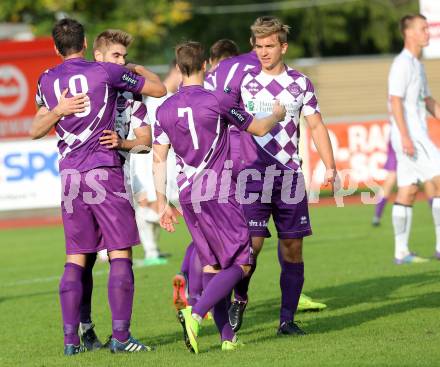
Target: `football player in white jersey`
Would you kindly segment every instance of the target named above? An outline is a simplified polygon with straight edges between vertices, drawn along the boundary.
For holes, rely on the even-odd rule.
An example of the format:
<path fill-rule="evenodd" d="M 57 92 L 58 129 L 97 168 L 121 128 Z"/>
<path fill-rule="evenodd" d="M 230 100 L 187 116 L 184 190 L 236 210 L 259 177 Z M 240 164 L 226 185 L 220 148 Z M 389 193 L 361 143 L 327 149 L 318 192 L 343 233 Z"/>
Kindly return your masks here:
<path fill-rule="evenodd" d="M 136 215 L 136 221 L 141 242 L 144 249 L 145 257 L 139 264 L 148 266 L 166 264 L 167 260 L 160 255 L 157 243 L 154 239 L 157 235 L 157 230 L 151 228 L 150 220 L 151 214 L 145 200 L 148 183 L 148 169 L 139 165 L 149 159 L 150 154 L 138 154 L 132 155 L 127 152 L 142 153 L 145 146 L 151 146 L 151 128 L 146 106 L 141 97 L 125 92 L 118 95 L 115 127 L 115 131 L 108 131 L 106 135 L 102 137 L 102 143 L 114 149 L 118 149 L 124 161 L 124 172 L 127 183 L 133 196 L 133 204 Z M 97 61 L 112 62 L 124 65 L 126 61 L 127 49 L 131 42 L 131 36 L 124 32 L 117 30 L 108 30 L 98 35 L 94 43 L 94 56 Z M 102 252 L 99 257 L 103 257 Z"/>
<path fill-rule="evenodd" d="M 135 188 L 136 196 L 141 207 L 140 212 L 142 219 L 140 233 L 145 255 L 142 265 L 147 266 L 159 265 L 167 263 L 167 259 L 159 250 L 159 239 L 160 231 L 159 218 L 152 174 L 152 154 L 146 155 L 136 155 L 132 157 L 131 164 L 131 171 L 133 184 Z M 181 81 L 181 75 L 173 62 L 163 82 L 167 90 L 167 95 L 161 98 L 147 98 L 145 102 L 147 106 L 148 116 L 149 120 L 154 122 L 157 108 L 171 95 L 176 92 Z M 175 170 L 175 160 L 174 151 L 170 149 L 170 154 L 167 163 L 168 177 L 170 178 L 167 185 L 167 195 L 171 201 L 176 202 L 178 198 L 177 186 Z"/>
<path fill-rule="evenodd" d="M 426 110 L 436 118 L 440 120 L 440 105 L 433 99 L 429 90 L 424 67 L 420 60 L 423 48 L 429 44 L 429 34 L 428 23 L 423 15 L 418 14 L 404 16 L 399 23 L 404 42 L 404 47 L 401 53 L 395 58 L 391 67 L 388 80 L 389 110 L 392 124 L 391 133 L 391 142 L 396 153 L 397 163 L 397 179 L 398 191 L 392 214 L 395 239 L 395 264 L 426 262 L 427 260 L 416 255 L 410 251 L 408 245 L 412 216 L 412 207 L 418 188 L 416 183 L 430 180 L 435 188 L 432 200 L 432 213 L 434 221 L 436 234 L 436 257 L 440 260 L 440 154 L 438 149 L 429 137 L 426 116 Z"/>

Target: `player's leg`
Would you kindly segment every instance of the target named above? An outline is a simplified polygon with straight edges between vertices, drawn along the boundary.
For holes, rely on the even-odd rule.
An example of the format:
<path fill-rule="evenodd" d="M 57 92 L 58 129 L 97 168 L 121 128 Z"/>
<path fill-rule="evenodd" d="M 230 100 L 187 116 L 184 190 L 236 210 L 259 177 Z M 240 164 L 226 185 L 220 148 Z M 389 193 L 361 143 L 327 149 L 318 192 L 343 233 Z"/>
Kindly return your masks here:
<path fill-rule="evenodd" d="M 394 232 L 395 248 L 394 255 L 396 264 L 415 263 L 425 262 L 428 260 L 415 255 L 410 251 L 408 243 L 411 229 L 413 205 L 418 190 L 417 183 L 419 180 L 426 181 L 423 177 L 425 176 L 427 170 L 432 172 L 432 169 L 427 169 L 426 165 L 429 165 L 429 160 L 422 150 L 417 149 L 417 153 L 414 157 L 410 157 L 402 152 L 396 149 L 397 163 L 397 180 L 398 190 L 395 202 L 393 206 L 392 215 L 392 219 Z"/>
<path fill-rule="evenodd" d="M 396 154 L 390 141 L 389 140 L 387 154 L 387 159 L 385 163 L 384 168 L 388 173 L 386 178 L 382 186 L 384 194 L 381 200 L 376 204 L 375 209 L 375 214 L 372 221 L 372 225 L 377 227 L 380 223 L 385 206 L 392 191 L 396 182 L 397 159 Z"/>
<path fill-rule="evenodd" d="M 440 260 L 440 176 L 435 176 L 429 181 L 425 182 L 425 191 L 428 187 L 428 191 L 432 194 L 431 198 L 433 199 L 431 203 L 433 220 L 435 228 L 436 239 L 435 258 Z"/>
<path fill-rule="evenodd" d="M 246 276 L 234 287 L 234 299 L 229 309 L 229 320 L 234 331 L 238 331 L 241 327 L 243 321 L 243 317 L 248 301 L 248 292 L 250 281 L 256 269 L 258 256 L 264 244 L 265 238 L 269 238 L 271 235 L 268 229 L 268 224 L 272 210 L 272 206 L 271 203 L 262 203 L 261 200 L 258 200 L 251 204 L 242 205 L 243 211 L 252 239 L 253 262 L 250 270 Z M 246 195 L 255 194 L 254 191 L 249 190 Z"/>
<path fill-rule="evenodd" d="M 65 346 L 64 353 L 69 356 L 86 350 L 80 343 L 78 332 L 81 316 L 81 308 L 85 290 L 86 296 L 86 303 L 88 303 L 87 297 L 90 297 L 91 271 L 89 274 L 87 257 L 99 250 L 101 233 L 89 204 L 85 204 L 83 192 L 91 190 L 84 187 L 86 173 L 61 174 L 62 182 L 62 192 L 65 194 L 73 192 L 78 193 L 73 200 L 68 200 L 68 195 L 64 198 L 61 205 L 67 256 L 64 273 L 61 279 L 59 288 L 63 319 L 65 339 Z"/>
<path fill-rule="evenodd" d="M 102 243 L 109 253 L 110 268 L 108 286 L 108 295 L 112 318 L 112 337 L 110 341 L 110 351 L 114 353 L 147 351 L 152 349 L 139 342 L 130 335 L 130 327 L 134 290 L 134 277 L 132 267 L 132 254 L 131 247 L 138 244 L 139 240 L 134 211 L 129 201 L 119 194 L 125 192 L 124 181 L 121 168 L 115 167 L 105 168 L 102 177 L 108 178 L 100 182 L 106 193 L 105 199 L 98 205 L 91 206 L 94 216 L 102 234 Z"/>
<path fill-rule="evenodd" d="M 192 251 L 189 265 L 188 282 L 188 301 L 189 305 L 193 306 L 200 299 L 203 289 L 203 267 L 199 256 L 195 247 L 193 251 Z"/>
<path fill-rule="evenodd" d="M 94 330 L 94 325 L 92 322 L 91 313 L 93 282 L 93 269 L 97 256 L 96 252 L 91 254 L 87 254 L 85 267 L 82 278 L 83 288 L 83 295 L 80 308 L 80 335 L 82 344 L 89 350 L 101 349 L 102 345 Z"/>
<path fill-rule="evenodd" d="M 248 291 L 250 282 L 253 275 L 256 269 L 258 256 L 264 244 L 265 237 L 252 237 L 252 246 L 254 261 L 250 268 L 249 272 L 240 280 L 234 288 L 234 298 L 231 304 L 230 304 L 228 312 L 229 316 L 229 322 L 232 328 L 235 332 L 239 331 L 242 325 L 244 313 L 248 303 Z"/>
<path fill-rule="evenodd" d="M 393 206 L 392 217 L 395 241 L 395 248 L 394 255 L 396 264 L 401 264 L 412 259 L 412 255 L 409 249 L 409 238 L 412 220 L 412 214 L 413 210 L 412 206 L 416 196 L 418 189 L 416 185 L 401 186 L 398 189 L 396 200 Z"/>
<path fill-rule="evenodd" d="M 425 183 L 425 189 L 427 189 L 429 197 L 432 197 L 432 213 L 436 236 L 436 244 L 435 257 L 440 259 L 440 152 L 433 142 L 427 138 L 421 138 L 416 141 L 415 145 L 418 150 L 417 158 L 418 170 L 418 175 L 421 181 Z"/>
<path fill-rule="evenodd" d="M 375 206 L 375 213 L 372 221 L 372 225 L 377 227 L 380 223 L 383 213 L 385 207 L 391 194 L 393 189 L 396 182 L 396 171 L 388 171 L 387 176 L 382 186 L 383 192 L 383 196 L 379 202 Z"/>
<path fill-rule="evenodd" d="M 285 172 L 284 176 L 275 181 L 275 188 L 273 198 L 273 217 L 280 241 L 280 252 L 282 258 L 280 280 L 281 296 L 280 325 L 278 331 L 278 335 L 302 335 L 305 333 L 295 324 L 294 319 L 304 282 L 304 264 L 302 254 L 303 237 L 308 236 L 312 234 L 309 216 L 307 194 L 306 196 L 304 176 L 300 173 Z M 285 184 L 285 179 L 287 183 L 291 180 L 291 184 Z"/>
<path fill-rule="evenodd" d="M 294 323 L 294 319 L 304 282 L 304 264 L 302 254 L 303 238 L 290 238 L 288 239 L 280 239 L 280 250 L 283 261 L 280 277 L 281 298 L 280 321 L 280 326 L 278 330 L 278 335 L 284 335 L 289 334 L 302 335 L 306 334 Z"/>
<path fill-rule="evenodd" d="M 252 261 L 250 236 L 241 207 L 233 198 L 229 198 L 228 203 L 220 204 L 215 201 L 201 203 L 202 214 L 196 215 L 191 209 L 192 205 L 182 206 L 184 216 L 193 238 L 198 254 L 203 265 L 203 292 L 200 298 L 191 310 L 187 309 L 179 311 L 179 317 L 186 332 L 186 337 L 190 339 L 190 350 L 197 352 L 198 350 L 196 339 L 199 330 L 194 321 L 200 325 L 203 318 L 210 309 L 214 308 L 214 317 L 223 341 L 237 346 L 235 334 L 227 321 L 228 319 L 226 306 L 227 300 L 233 288 L 249 270 Z M 232 228 L 231 223 L 235 224 Z"/>
<path fill-rule="evenodd" d="M 84 351 L 80 345 L 80 339 L 78 332 L 80 321 L 80 307 L 83 294 L 83 285 L 82 280 L 86 263 L 86 255 L 82 254 L 71 254 L 67 256 L 63 274 L 60 281 L 59 290 L 61 308 L 62 312 L 64 335 L 64 354 L 69 355 L 75 354 Z"/>
<path fill-rule="evenodd" d="M 145 266 L 151 266 L 167 264 L 168 260 L 160 256 L 158 245 L 158 227 L 160 227 L 158 221 L 159 217 L 152 204 L 144 201 L 141 201 L 135 204 L 136 221 L 142 246 L 144 250 L 144 259 L 142 264 Z"/>
<path fill-rule="evenodd" d="M 194 252 L 194 244 L 191 242 L 187 247 L 185 253 L 181 266 L 180 272 L 174 276 L 172 281 L 173 289 L 173 303 L 177 311 L 184 308 L 188 306 L 189 302 L 187 295 L 189 286 L 188 281 L 190 270 L 191 258 Z"/>
<path fill-rule="evenodd" d="M 109 251 L 110 264 L 110 268 L 108 286 L 108 296 L 112 317 L 112 337 L 110 341 L 110 351 L 114 353 L 125 352 L 131 352 L 150 351 L 152 348 L 143 344 L 134 338 L 130 332 L 130 326 L 132 313 L 134 293 L 134 276 L 132 266 L 132 252 L 130 247 L 126 249 Z"/>
<path fill-rule="evenodd" d="M 430 180 L 428 180 L 423 183 L 423 185 L 425 194 L 429 205 L 432 209 L 432 205 L 433 199 L 436 195 L 436 187 L 432 181 Z"/>
<path fill-rule="evenodd" d="M 303 293 L 301 293 L 298 303 L 297 310 L 297 312 L 308 311 L 321 311 L 327 308 L 327 305 L 323 303 L 315 301 L 310 297 Z M 278 251 L 278 259 L 280 266 L 282 270 L 284 265 L 284 261 L 281 252 L 280 244 L 280 240 L 278 240 L 278 245 L 277 243 Z"/>

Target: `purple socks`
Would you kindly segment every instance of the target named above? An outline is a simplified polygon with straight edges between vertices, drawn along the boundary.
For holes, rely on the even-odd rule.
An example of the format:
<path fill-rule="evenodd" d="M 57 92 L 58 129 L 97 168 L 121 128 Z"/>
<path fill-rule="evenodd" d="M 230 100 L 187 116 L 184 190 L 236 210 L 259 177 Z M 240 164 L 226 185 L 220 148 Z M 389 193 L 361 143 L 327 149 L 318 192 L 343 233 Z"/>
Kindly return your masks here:
<path fill-rule="evenodd" d="M 129 330 L 132 310 L 134 291 L 134 279 L 131 260 L 127 258 L 117 258 L 110 261 L 110 270 L 108 286 L 108 295 L 110 307 L 112 314 L 112 337 L 121 342 L 127 341 L 130 335 Z"/>
<path fill-rule="evenodd" d="M 292 263 L 284 261 L 282 263 L 282 268 L 280 277 L 281 299 L 280 321 L 280 325 L 284 322 L 293 321 L 295 312 L 296 312 L 304 281 L 304 263 Z"/>
<path fill-rule="evenodd" d="M 382 217 L 383 211 L 387 202 L 388 199 L 384 197 L 376 204 L 375 209 L 375 218 L 376 216 L 379 220 Z"/>
<path fill-rule="evenodd" d="M 222 342 L 226 340 L 232 341 L 235 335 L 229 323 L 228 310 L 230 302 L 230 290 L 226 297 L 224 297 L 217 302 L 213 307 L 213 317 L 221 337 Z M 207 289 L 210 282 L 222 273 L 214 274 L 216 273 L 203 273 L 203 289 Z M 193 308 L 193 312 L 201 316 L 203 316 L 196 311 L 197 307 Z"/>
<path fill-rule="evenodd" d="M 195 247 L 193 242 L 191 242 L 188 246 L 186 250 L 184 258 L 181 265 L 181 273 L 182 273 L 186 275 L 190 272 L 190 265 L 191 257 L 194 251 L 195 251 Z"/>
<path fill-rule="evenodd" d="M 188 282 L 188 290 L 189 296 L 188 301 L 189 305 L 193 306 L 197 301 L 200 297 L 203 290 L 202 273 L 203 275 L 202 266 L 199 258 L 194 244 L 192 242 L 188 245 L 181 267 L 181 271 L 185 276 Z"/>
<path fill-rule="evenodd" d="M 203 318 L 210 309 L 220 301 L 228 296 L 236 283 L 242 279 L 243 275 L 243 269 L 238 265 L 233 265 L 223 270 L 213 276 L 208 273 L 203 273 L 204 285 L 206 283 L 206 287 L 204 286 L 203 291 L 201 298 L 194 307 L 192 311 Z"/>
<path fill-rule="evenodd" d="M 80 321 L 80 306 L 83 293 L 82 277 L 85 269 L 81 266 L 73 263 L 66 263 L 64 272 L 60 282 L 59 290 L 60 300 L 62 312 L 64 333 L 64 344 L 80 345 L 80 340 L 78 334 L 78 329 Z"/>
<path fill-rule="evenodd" d="M 80 322 L 84 324 L 92 322 L 91 317 L 91 302 L 93 287 L 93 278 L 92 271 L 97 257 L 95 252 L 95 254 L 90 254 L 87 256 L 87 260 L 85 268 L 83 274 L 82 279 L 83 291 L 83 295 L 80 307 Z"/>
<path fill-rule="evenodd" d="M 188 301 L 191 306 L 195 305 L 200 298 L 203 290 L 203 268 L 199 257 L 196 250 L 192 251 L 189 267 L 188 280 L 188 289 L 189 297 Z"/>

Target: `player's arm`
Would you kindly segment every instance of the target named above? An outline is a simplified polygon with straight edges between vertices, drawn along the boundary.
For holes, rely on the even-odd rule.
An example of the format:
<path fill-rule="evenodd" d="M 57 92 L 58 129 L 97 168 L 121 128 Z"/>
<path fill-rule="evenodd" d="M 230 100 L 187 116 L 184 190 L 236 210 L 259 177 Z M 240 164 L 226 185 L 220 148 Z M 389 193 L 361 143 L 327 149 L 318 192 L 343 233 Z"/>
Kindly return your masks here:
<path fill-rule="evenodd" d="M 77 113 L 84 112 L 86 108 L 89 104 L 89 100 L 88 96 L 84 94 L 80 94 L 70 98 L 65 97 L 69 89 L 65 89 L 61 95 L 57 106 L 51 110 L 44 106 L 39 108 L 32 122 L 29 134 L 32 139 L 38 139 L 43 137 L 49 133 L 51 129 L 55 126 L 62 117 Z"/>
<path fill-rule="evenodd" d="M 155 97 L 160 97 L 165 96 L 167 92 L 166 88 L 160 79 L 158 75 L 149 70 L 143 66 L 134 64 L 127 64 L 126 67 L 131 71 L 145 78 L 146 81 L 139 93 L 150 96 Z"/>
<path fill-rule="evenodd" d="M 440 105 L 436 102 L 435 98 L 434 100 L 431 96 L 429 96 L 425 98 L 426 107 L 427 109 L 434 118 L 439 119 L 440 119 Z"/>
<path fill-rule="evenodd" d="M 99 138 L 100 144 L 105 146 L 109 149 L 114 149 L 126 151 L 131 152 L 133 149 L 133 153 L 148 153 L 151 148 L 151 130 L 150 126 L 145 126 L 134 129 L 135 139 L 122 139 L 115 131 L 109 130 L 104 130 L 103 135 Z"/>
<path fill-rule="evenodd" d="M 304 117 L 310 130 L 311 136 L 318 152 L 318 153 L 326 168 L 325 181 L 324 185 L 327 186 L 329 183 L 332 193 L 334 194 L 337 188 L 335 190 L 335 186 L 337 179 L 337 175 L 336 166 L 332 149 L 331 142 L 328 131 L 326 127 L 323 122 L 322 117 L 320 113 L 315 113 Z"/>
<path fill-rule="evenodd" d="M 246 131 L 256 136 L 262 136 L 266 135 L 269 131 L 273 129 L 277 123 L 282 121 L 285 119 L 286 111 L 285 107 L 280 104 L 277 99 L 273 105 L 272 114 L 264 118 L 256 118 L 254 117 L 252 121 L 247 128 Z"/>
<path fill-rule="evenodd" d="M 247 131 L 253 135 L 258 136 L 263 136 L 269 132 L 279 122 L 284 120 L 286 113 L 285 107 L 280 104 L 279 101 L 275 101 L 273 107 L 272 114 L 266 117 L 262 118 L 256 118 L 252 115 L 248 113 L 242 108 L 238 106 L 230 109 L 225 113 L 223 108 L 225 105 L 221 106 L 222 114 L 226 116 L 227 120 L 236 126 L 241 130 Z"/>
<path fill-rule="evenodd" d="M 160 216 L 160 226 L 169 232 L 175 232 L 174 224 L 178 223 L 175 212 L 168 202 L 166 195 L 167 167 L 167 158 L 170 146 L 169 144 L 153 144 L 153 175 L 156 192 L 158 212 Z"/>
<path fill-rule="evenodd" d="M 397 126 L 400 133 L 402 145 L 403 150 L 407 155 L 412 156 L 415 154 L 415 150 L 414 146 L 410 137 L 409 131 L 404 116 L 404 112 L 402 98 L 394 95 L 389 95 L 390 101 L 391 111 L 394 118 Z"/>

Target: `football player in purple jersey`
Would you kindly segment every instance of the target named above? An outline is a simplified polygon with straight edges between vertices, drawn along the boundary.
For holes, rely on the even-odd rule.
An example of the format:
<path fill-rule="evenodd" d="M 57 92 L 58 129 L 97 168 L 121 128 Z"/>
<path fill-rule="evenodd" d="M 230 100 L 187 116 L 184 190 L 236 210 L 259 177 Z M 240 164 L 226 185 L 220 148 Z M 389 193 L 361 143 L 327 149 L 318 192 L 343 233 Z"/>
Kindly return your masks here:
<path fill-rule="evenodd" d="M 117 94 L 122 90 L 161 97 L 166 92 L 164 87 L 156 75 L 137 65 L 130 65 L 130 69 L 112 63 L 90 62 L 83 59 L 87 45 L 83 26 L 75 20 L 63 19 L 56 23 L 52 32 L 57 54 L 62 58 L 63 62 L 55 67 L 44 72 L 39 79 L 36 99 L 39 107 L 29 132 L 33 139 L 42 138 L 54 127 L 57 136 L 60 155 L 59 169 L 62 182 L 62 215 L 66 245 L 66 263 L 59 290 L 63 320 L 65 355 L 73 355 L 87 350 L 80 342 L 78 332 L 81 310 L 81 301 L 85 293 L 91 292 L 89 278 L 86 273 L 91 271 L 89 257 L 95 258 L 99 250 L 105 249 L 109 252 L 110 266 L 108 289 L 109 302 L 112 314 L 112 336 L 109 346 L 111 352 L 131 352 L 152 350 L 132 337 L 129 330 L 132 310 L 134 287 L 131 247 L 139 243 L 134 213 L 126 194 L 120 156 L 116 150 L 109 149 L 100 143 L 103 131 L 114 129 Z"/>
<path fill-rule="evenodd" d="M 231 165 L 229 143 L 228 124 L 232 123 L 239 129 L 262 137 L 285 117 L 285 108 L 278 103 L 273 104 L 272 114 L 258 120 L 237 106 L 223 115 L 216 95 L 203 87 L 206 64 L 201 45 L 196 42 L 187 42 L 176 47 L 176 60 L 183 77 L 183 84 L 177 93 L 166 100 L 158 109 L 154 131 L 153 166 L 157 196 L 162 215 L 160 224 L 164 228 L 172 233 L 176 222 L 175 211 L 168 205 L 165 192 L 166 172 L 164 165 L 171 144 L 176 152 L 178 171 L 179 200 L 185 220 L 193 239 L 194 244 L 203 267 L 203 293 L 193 307 L 180 310 L 178 315 L 183 327 L 186 345 L 191 352 L 198 353 L 198 337 L 202 319 L 210 309 L 214 308 L 214 319 L 221 336 L 222 350 L 232 350 L 241 346 L 229 324 L 228 315 L 229 296 L 233 287 L 248 271 L 253 260 L 249 233 L 241 206 L 235 199 L 235 183 L 231 178 Z"/>

